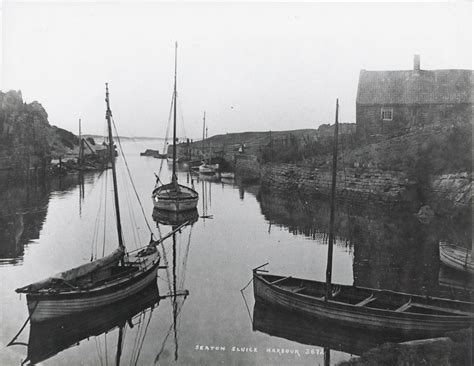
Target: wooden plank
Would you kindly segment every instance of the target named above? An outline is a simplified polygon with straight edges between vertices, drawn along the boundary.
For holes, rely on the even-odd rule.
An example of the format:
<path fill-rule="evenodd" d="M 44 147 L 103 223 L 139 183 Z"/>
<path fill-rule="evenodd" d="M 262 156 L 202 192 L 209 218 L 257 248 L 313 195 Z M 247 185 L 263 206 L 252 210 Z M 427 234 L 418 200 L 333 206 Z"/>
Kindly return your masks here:
<path fill-rule="evenodd" d="M 302 291 L 307 289 L 305 288 L 307 287 L 301 287 L 297 288 L 291 291 L 294 293 L 297 293 Z"/>
<path fill-rule="evenodd" d="M 394 311 L 396 312 L 403 312 L 409 308 L 412 304 L 411 300 L 401 306 Z"/>
<path fill-rule="evenodd" d="M 289 277 L 286 277 L 276 280 L 272 282 L 269 283 L 273 285 L 279 283 L 290 278 L 291 278 L 291 276 L 287 276 Z"/>
<path fill-rule="evenodd" d="M 367 298 L 356 304 L 354 305 L 357 306 L 364 306 L 373 301 L 377 299 L 376 298 L 373 294 Z"/>
<path fill-rule="evenodd" d="M 435 311 L 439 311 L 443 312 L 450 313 L 467 316 L 473 316 L 473 313 L 459 310 L 441 307 L 416 303 L 412 303 L 411 306 L 413 307 L 417 307 L 431 310 Z"/>

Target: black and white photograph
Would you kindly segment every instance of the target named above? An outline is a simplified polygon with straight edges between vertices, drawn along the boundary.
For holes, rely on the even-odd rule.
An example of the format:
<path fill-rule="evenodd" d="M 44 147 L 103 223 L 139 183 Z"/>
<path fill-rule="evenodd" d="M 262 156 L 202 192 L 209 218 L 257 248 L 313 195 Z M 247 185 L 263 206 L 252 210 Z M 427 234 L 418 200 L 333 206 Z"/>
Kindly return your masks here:
<path fill-rule="evenodd" d="M 468 0 L 317 1 L 2 0 L 0 8 L 0 366 L 214 365 L 249 366 L 337 365 L 342 366 L 472 366 L 472 329 L 474 318 L 472 242 L 473 3 Z"/>

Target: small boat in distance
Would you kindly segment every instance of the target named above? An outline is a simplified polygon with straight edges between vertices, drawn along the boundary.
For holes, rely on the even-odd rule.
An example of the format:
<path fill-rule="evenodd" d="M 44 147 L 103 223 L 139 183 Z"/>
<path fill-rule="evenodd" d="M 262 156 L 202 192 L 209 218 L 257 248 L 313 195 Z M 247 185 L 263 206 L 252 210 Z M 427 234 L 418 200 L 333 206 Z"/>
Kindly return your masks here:
<path fill-rule="evenodd" d="M 178 179 L 176 173 L 177 155 L 176 140 L 176 121 L 177 99 L 177 87 L 176 83 L 177 75 L 177 42 L 175 48 L 175 69 L 174 82 L 173 105 L 173 122 L 172 171 L 171 183 L 166 184 L 162 184 L 158 176 L 152 195 L 153 202 L 156 209 L 167 211 L 179 212 L 196 209 L 199 197 L 197 192 L 194 189 L 178 184 Z"/>
<path fill-rule="evenodd" d="M 160 257 L 156 245 L 168 236 L 156 241 L 152 239 L 146 247 L 127 253 L 123 239 L 121 221 L 114 152 L 114 143 L 111 124 L 112 114 L 110 108 L 108 87 L 106 83 L 106 117 L 108 129 L 109 141 L 108 145 L 112 169 L 118 248 L 109 255 L 74 268 L 54 275 L 44 280 L 16 289 L 16 293 L 25 293 L 31 321 L 42 321 L 71 314 L 90 310 L 116 302 L 138 292 L 156 280 Z"/>
<path fill-rule="evenodd" d="M 213 164 L 211 163 L 212 159 L 212 150 L 210 140 L 209 143 L 209 154 L 208 158 L 203 160 L 202 164 L 198 167 L 198 170 L 200 174 L 214 174 L 218 172 L 219 168 L 219 164 Z M 204 151 L 204 132 L 205 130 L 205 135 L 207 139 L 207 134 L 208 128 L 205 123 L 206 114 L 204 111 L 203 124 L 203 137 L 202 144 L 203 156 L 205 156 Z"/>
<path fill-rule="evenodd" d="M 440 259 L 443 264 L 458 271 L 471 274 L 472 276 L 474 273 L 474 266 L 472 262 L 471 251 L 470 249 L 459 246 L 453 244 L 449 244 L 443 241 L 439 242 L 439 247 Z"/>
<path fill-rule="evenodd" d="M 203 164 L 199 166 L 199 173 L 204 174 L 215 174 L 217 173 L 219 168 L 219 164 Z"/>
<path fill-rule="evenodd" d="M 326 274 L 326 282 L 291 277 L 271 274 L 267 271 L 262 269 L 266 264 L 253 269 L 253 276 L 254 298 L 272 305 L 320 319 L 334 322 L 341 325 L 413 336 L 425 336 L 442 335 L 447 331 L 471 327 L 474 320 L 473 307 L 474 303 L 402 293 L 387 290 L 335 284 L 331 282 L 332 270 L 332 258 L 334 238 L 334 230 L 338 129 L 338 102 L 337 100 L 334 134 L 331 199 L 328 242 L 328 254 Z"/>
<path fill-rule="evenodd" d="M 220 173 L 221 177 L 221 178 L 228 179 L 234 179 L 235 177 L 235 173 L 231 172 L 222 172 Z"/>
<path fill-rule="evenodd" d="M 141 152 L 140 155 L 140 156 L 155 157 L 153 158 L 165 159 L 167 158 L 167 154 L 166 153 L 164 154 L 159 153 L 159 150 L 147 149 L 146 148 L 145 152 Z"/>

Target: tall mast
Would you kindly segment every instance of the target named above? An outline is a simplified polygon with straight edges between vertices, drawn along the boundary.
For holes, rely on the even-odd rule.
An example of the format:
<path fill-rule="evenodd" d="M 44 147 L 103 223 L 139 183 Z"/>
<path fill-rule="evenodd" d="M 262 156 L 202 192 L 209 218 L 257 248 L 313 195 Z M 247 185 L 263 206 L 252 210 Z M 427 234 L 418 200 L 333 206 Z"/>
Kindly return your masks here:
<path fill-rule="evenodd" d="M 332 266 L 333 251 L 334 233 L 335 200 L 336 185 L 337 165 L 337 156 L 338 134 L 338 107 L 339 109 L 338 99 L 336 99 L 336 106 L 335 125 L 334 132 L 333 155 L 332 178 L 331 200 L 330 207 L 329 237 L 328 242 L 327 268 L 326 270 L 326 291 L 325 302 L 329 299 L 331 295 L 331 288 Z"/>
<path fill-rule="evenodd" d="M 204 148 L 205 132 L 206 129 L 205 124 L 206 113 L 204 110 L 203 121 L 203 130 L 202 147 L 202 153 L 204 156 Z"/>
<path fill-rule="evenodd" d="M 173 183 L 176 179 L 176 125 L 176 121 L 177 99 L 177 48 L 178 46 L 176 41 L 175 46 L 175 64 L 174 85 L 174 101 L 173 106 L 174 110 L 173 123 L 173 156 L 172 177 Z"/>
<path fill-rule="evenodd" d="M 116 172 L 114 151 L 114 145 L 112 133 L 111 121 L 112 113 L 110 109 L 109 98 L 108 83 L 106 83 L 106 100 L 105 98 L 107 108 L 106 113 L 106 118 L 108 127 L 109 145 L 109 154 L 111 162 L 112 168 L 113 185 L 114 191 L 114 195 L 116 215 L 117 230 L 119 245 L 119 249 L 125 250 L 123 239 L 122 229 L 121 224 L 119 203 L 118 194 L 118 189 L 116 176 Z"/>
<path fill-rule="evenodd" d="M 79 117 L 79 166 L 82 167 L 83 159 L 83 144 L 82 137 L 81 124 L 81 120 Z"/>

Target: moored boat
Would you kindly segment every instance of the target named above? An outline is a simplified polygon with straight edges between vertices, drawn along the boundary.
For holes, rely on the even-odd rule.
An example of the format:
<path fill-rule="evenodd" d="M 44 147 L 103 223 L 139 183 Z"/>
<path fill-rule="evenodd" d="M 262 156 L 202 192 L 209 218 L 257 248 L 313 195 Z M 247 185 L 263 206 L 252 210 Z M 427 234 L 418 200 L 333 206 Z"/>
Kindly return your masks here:
<path fill-rule="evenodd" d="M 443 264 L 458 271 L 465 272 L 465 273 L 474 274 L 474 266 L 471 259 L 471 250 L 453 244 L 449 244 L 445 242 L 439 242 L 439 247 L 440 259 Z"/>
<path fill-rule="evenodd" d="M 199 173 L 204 174 L 214 174 L 218 172 L 219 168 L 219 164 L 203 164 L 199 166 Z"/>
<path fill-rule="evenodd" d="M 196 191 L 191 188 L 178 184 L 176 180 L 166 185 L 161 185 L 153 191 L 154 207 L 159 210 L 175 212 L 180 212 L 197 209 L 198 195 Z"/>
<path fill-rule="evenodd" d="M 471 327 L 474 320 L 473 303 L 439 298 L 434 298 L 380 289 L 341 285 L 332 283 L 332 258 L 333 254 L 337 165 L 338 119 L 338 102 L 337 100 L 334 134 L 332 176 L 326 278 L 325 282 L 271 274 L 261 269 L 264 265 L 253 269 L 253 282 L 255 298 L 290 311 L 303 314 L 320 319 L 336 322 L 341 325 L 353 326 L 364 329 L 423 336 L 428 335 L 441 335 L 448 331 Z"/>
<path fill-rule="evenodd" d="M 57 317 L 89 310 L 110 304 L 121 300 L 140 291 L 156 279 L 160 258 L 156 245 L 170 235 L 156 241 L 152 238 L 146 247 L 127 253 L 123 238 L 120 211 L 114 154 L 114 145 L 112 133 L 108 87 L 106 83 L 106 115 L 109 137 L 109 151 L 112 168 L 116 224 L 118 243 L 118 248 L 109 255 L 52 276 L 44 280 L 16 289 L 17 293 L 25 293 L 31 321 L 42 321 Z"/>
<path fill-rule="evenodd" d="M 290 277 L 265 274 L 256 269 L 253 273 L 254 297 L 272 305 L 314 317 L 364 329 L 414 335 L 440 335 L 447 331 L 470 327 L 474 320 L 473 303 L 439 298 L 432 298 L 390 291 L 342 285 L 333 286 L 333 291 L 330 298 L 326 298 L 324 282 L 315 281 Z"/>
<path fill-rule="evenodd" d="M 174 82 L 173 105 L 173 128 L 172 165 L 172 173 L 171 182 L 167 184 L 163 184 L 158 177 L 152 195 L 154 207 L 157 209 L 166 211 L 179 212 L 196 209 L 199 197 L 198 193 L 192 188 L 178 184 L 178 179 L 176 173 L 177 156 L 176 145 L 176 120 L 177 98 L 177 88 L 176 84 L 177 68 L 177 45 L 176 43 L 175 54 L 175 69 Z"/>
<path fill-rule="evenodd" d="M 220 173 L 221 177 L 222 178 L 229 179 L 233 179 L 235 178 L 235 174 L 232 172 L 222 172 Z"/>
<path fill-rule="evenodd" d="M 36 364 L 50 358 L 63 350 L 73 347 L 83 340 L 109 332 L 116 328 L 121 328 L 126 327 L 126 324 L 139 313 L 144 313 L 158 306 L 160 299 L 157 285 L 155 281 L 139 292 L 132 295 L 120 301 L 99 308 L 41 322 L 32 321 L 30 326 L 27 359 L 22 363 Z"/>

